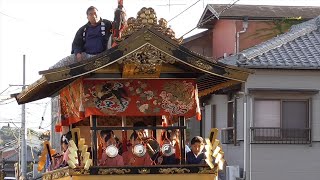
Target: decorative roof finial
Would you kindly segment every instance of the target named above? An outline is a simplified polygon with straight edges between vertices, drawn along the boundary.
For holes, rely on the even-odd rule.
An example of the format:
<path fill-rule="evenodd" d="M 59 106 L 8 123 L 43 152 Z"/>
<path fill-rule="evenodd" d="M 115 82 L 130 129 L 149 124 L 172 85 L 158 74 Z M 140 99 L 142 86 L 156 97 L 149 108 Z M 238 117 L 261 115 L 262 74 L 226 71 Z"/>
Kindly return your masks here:
<path fill-rule="evenodd" d="M 152 28 L 153 28 L 159 32 L 160 32 L 167 36 L 171 39 L 179 43 L 179 45 L 182 41 L 182 38 L 177 39 L 176 37 L 175 39 L 175 33 L 169 26 L 168 28 L 168 23 L 164 18 L 160 18 L 158 22 L 157 21 L 157 17 L 155 12 L 153 8 L 149 7 L 150 8 L 143 7 L 137 14 L 137 18 L 131 17 L 127 20 L 127 26 L 125 30 L 123 31 L 121 39 L 118 39 L 118 41 L 121 41 L 125 39 L 134 33 L 145 27 Z"/>

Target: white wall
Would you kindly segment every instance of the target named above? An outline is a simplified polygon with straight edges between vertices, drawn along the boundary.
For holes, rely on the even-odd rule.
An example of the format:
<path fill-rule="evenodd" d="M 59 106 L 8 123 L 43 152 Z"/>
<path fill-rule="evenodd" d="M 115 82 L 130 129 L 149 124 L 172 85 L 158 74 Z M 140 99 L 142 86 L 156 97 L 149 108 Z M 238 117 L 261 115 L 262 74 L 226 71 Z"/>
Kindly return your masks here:
<path fill-rule="evenodd" d="M 311 112 L 312 124 L 312 139 L 313 141 L 311 145 L 279 144 L 250 144 L 249 134 L 252 115 L 250 109 L 252 107 L 250 95 L 247 104 L 247 136 L 248 144 L 246 156 L 247 179 L 258 180 L 268 180 L 272 179 L 291 180 L 319 180 L 320 174 L 320 125 L 320 94 L 312 95 L 312 107 Z M 295 90 L 299 89 L 308 90 L 320 90 L 320 71 L 302 71 L 296 70 L 292 71 L 284 70 L 256 70 L 255 74 L 249 75 L 245 86 L 245 90 L 254 88 Z M 223 149 L 228 165 L 239 165 L 242 169 L 244 166 L 244 133 L 243 107 L 244 99 L 240 94 L 237 103 L 237 135 L 238 145 L 228 144 L 223 144 Z M 227 127 L 227 95 L 212 95 L 208 103 L 216 105 L 216 127 L 219 129 Z M 206 107 L 206 126 L 211 122 L 211 108 L 209 104 Z M 208 133 L 210 128 L 206 127 L 205 132 Z"/>
<path fill-rule="evenodd" d="M 303 89 L 316 90 L 320 90 L 320 71 L 301 71 L 297 70 L 293 71 L 283 71 L 273 70 L 269 71 L 265 70 L 256 70 L 255 74 L 249 76 L 246 83 L 246 88 L 264 88 L 287 89 Z M 315 141 L 320 141 L 320 97 L 319 93 L 312 97 L 312 110 L 311 108 L 312 116 L 312 139 Z"/>
<path fill-rule="evenodd" d="M 209 105 L 206 105 L 205 108 L 206 117 L 205 124 L 206 124 L 205 129 L 206 137 L 208 137 L 210 131 L 211 125 L 211 120 L 212 114 L 211 109 L 211 105 L 215 105 L 216 107 L 216 112 L 215 116 L 216 120 L 216 126 L 219 130 L 219 138 L 221 141 L 221 129 L 227 127 L 227 121 L 228 99 L 227 95 L 212 95 L 210 100 L 208 101 Z M 239 145 L 235 146 L 232 144 L 222 144 L 222 146 L 224 153 L 225 159 L 228 165 L 237 165 L 241 168 L 243 168 L 243 140 L 243 129 L 243 115 L 242 108 L 243 98 L 239 98 L 237 101 L 238 105 L 241 107 L 237 109 L 237 123 L 238 129 L 239 131 L 237 132 L 238 140 L 240 140 Z"/>
<path fill-rule="evenodd" d="M 312 139 L 314 142 L 310 145 L 274 144 L 251 144 L 251 179 L 266 180 L 272 179 L 291 180 L 299 180 L 303 179 L 310 180 L 318 180 L 320 176 L 319 168 L 320 170 L 320 142 L 319 144 L 320 136 L 320 98 L 319 93 L 312 96 L 312 107 L 311 112 L 312 124 Z M 253 88 L 280 89 L 290 89 L 294 90 L 298 89 L 313 90 L 320 90 L 320 71 L 302 71 L 296 70 L 292 71 L 266 70 L 256 70 L 255 74 L 249 76 L 246 85 L 247 89 Z M 252 121 L 252 115 L 248 117 L 248 121 Z M 249 155 L 247 159 L 249 164 L 250 157 Z M 250 132 L 249 127 L 248 127 L 246 132 Z"/>

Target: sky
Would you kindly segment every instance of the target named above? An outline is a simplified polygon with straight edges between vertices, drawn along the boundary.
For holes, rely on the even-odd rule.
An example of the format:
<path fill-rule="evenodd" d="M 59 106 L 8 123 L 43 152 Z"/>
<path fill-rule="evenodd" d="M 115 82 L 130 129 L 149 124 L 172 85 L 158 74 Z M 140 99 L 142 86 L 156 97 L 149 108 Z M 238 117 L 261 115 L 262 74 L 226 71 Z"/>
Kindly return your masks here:
<path fill-rule="evenodd" d="M 21 108 L 14 99 L 4 100 L 10 98 L 10 94 L 19 92 L 22 87 L 13 85 L 22 85 L 23 54 L 26 54 L 26 84 L 31 84 L 41 77 L 38 72 L 46 69 L 64 57 L 69 55 L 71 50 L 71 44 L 76 31 L 87 22 L 85 11 L 89 6 L 93 5 L 97 7 L 101 17 L 112 20 L 114 11 L 117 5 L 117 0 L 0 0 L 0 127 L 8 124 L 20 127 L 21 117 Z M 164 18 L 169 20 L 193 4 L 195 5 L 168 23 L 175 32 L 178 38 L 196 26 L 201 16 L 206 4 L 226 4 L 234 2 L 230 0 L 124 0 L 124 6 L 128 17 L 136 17 L 137 12 L 143 7 L 150 7 L 154 8 L 158 18 Z M 46 129 L 50 128 L 50 98 L 40 100 L 26 104 L 26 127 L 34 129 L 39 129 L 39 127 Z M 320 6 L 320 0 L 265 0 L 261 1 L 255 0 L 239 0 L 237 4 L 284 5 L 315 6 Z M 188 37 L 204 30 L 195 30 L 185 36 Z M 45 117 L 41 125 L 41 117 Z M 170 1 L 171 6 L 168 5 Z"/>

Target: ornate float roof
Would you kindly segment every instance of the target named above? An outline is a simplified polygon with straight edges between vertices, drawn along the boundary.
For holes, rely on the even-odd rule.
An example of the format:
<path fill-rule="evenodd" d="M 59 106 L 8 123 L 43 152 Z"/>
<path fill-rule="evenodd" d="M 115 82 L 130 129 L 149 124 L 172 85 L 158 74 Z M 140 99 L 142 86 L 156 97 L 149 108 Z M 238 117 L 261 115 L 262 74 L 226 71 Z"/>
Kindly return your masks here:
<path fill-rule="evenodd" d="M 162 18 L 157 22 L 156 14 L 152 8 L 142 8 L 139 12 L 136 18 L 128 18 L 128 28 L 124 31 L 121 39 L 117 39 L 118 45 L 100 54 L 89 59 L 62 67 L 52 69 L 38 72 L 42 77 L 20 93 L 14 95 L 19 104 L 26 103 L 55 95 L 58 92 L 64 87 L 80 77 L 98 79 L 133 78 L 171 78 L 175 79 L 180 78 L 196 78 L 200 96 L 206 95 L 223 88 L 246 81 L 247 76 L 250 74 L 250 71 L 234 66 L 228 65 L 210 60 L 180 45 L 181 39 L 175 37 L 173 30 L 167 27 L 166 21 Z"/>

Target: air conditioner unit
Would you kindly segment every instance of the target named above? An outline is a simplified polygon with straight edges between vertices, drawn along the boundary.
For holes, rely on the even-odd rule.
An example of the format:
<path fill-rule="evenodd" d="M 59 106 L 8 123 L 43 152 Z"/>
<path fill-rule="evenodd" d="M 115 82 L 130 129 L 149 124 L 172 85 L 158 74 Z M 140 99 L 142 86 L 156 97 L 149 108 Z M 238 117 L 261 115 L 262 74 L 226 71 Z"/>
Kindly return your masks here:
<path fill-rule="evenodd" d="M 238 180 L 236 179 L 240 177 L 240 170 L 239 166 L 226 166 L 226 180 Z"/>
<path fill-rule="evenodd" d="M 223 128 L 221 131 L 221 143 L 224 144 L 230 144 L 234 143 L 234 129 L 233 127 L 231 128 Z"/>

